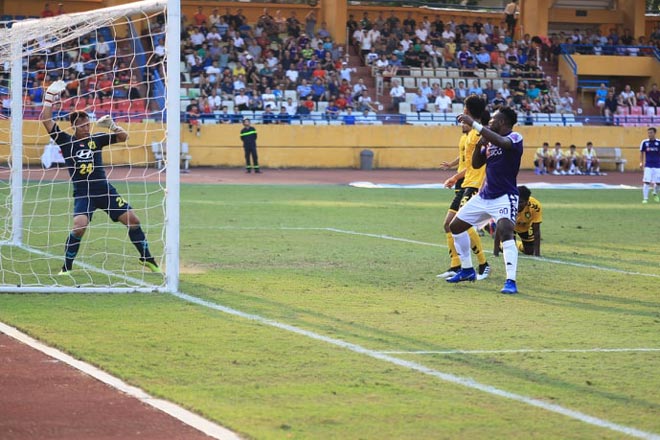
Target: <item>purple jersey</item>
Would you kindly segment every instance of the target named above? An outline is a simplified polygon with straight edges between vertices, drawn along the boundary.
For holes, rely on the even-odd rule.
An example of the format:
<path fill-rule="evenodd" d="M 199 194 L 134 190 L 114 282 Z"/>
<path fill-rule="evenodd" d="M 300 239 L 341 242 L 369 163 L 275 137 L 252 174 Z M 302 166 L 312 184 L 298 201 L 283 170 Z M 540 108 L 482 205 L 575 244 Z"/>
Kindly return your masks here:
<path fill-rule="evenodd" d="M 518 132 L 511 132 L 506 137 L 510 139 L 512 143 L 511 149 L 505 149 L 490 143 L 483 147 L 481 151 L 486 153 L 486 176 L 485 181 L 479 193 L 483 199 L 495 199 L 504 195 L 511 194 L 518 195 L 517 184 L 517 177 L 520 167 L 521 159 L 523 151 L 523 138 Z"/>
<path fill-rule="evenodd" d="M 650 168 L 660 168 L 660 140 L 656 139 L 652 140 L 647 139 L 642 141 L 640 145 L 640 151 L 645 153 L 645 162 L 644 166 Z"/>

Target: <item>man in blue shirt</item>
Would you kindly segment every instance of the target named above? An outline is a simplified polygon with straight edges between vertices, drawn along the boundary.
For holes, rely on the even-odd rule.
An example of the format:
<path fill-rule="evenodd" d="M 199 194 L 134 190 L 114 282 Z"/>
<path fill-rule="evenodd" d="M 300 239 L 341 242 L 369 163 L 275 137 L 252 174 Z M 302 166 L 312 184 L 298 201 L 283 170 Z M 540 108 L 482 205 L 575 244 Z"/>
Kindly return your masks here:
<path fill-rule="evenodd" d="M 517 293 L 516 279 L 518 251 L 514 237 L 514 229 L 516 221 L 519 195 L 517 185 L 517 180 L 523 149 L 523 137 L 511 129 L 517 122 L 516 111 L 505 107 L 497 111 L 490 120 L 489 127 L 485 127 L 466 114 L 458 115 L 458 121 L 471 127 L 482 135 L 472 157 L 473 168 L 480 168 L 486 164 L 486 178 L 478 194 L 472 198 L 460 209 L 451 223 L 450 227 L 461 262 L 461 270 L 453 277 L 446 280 L 451 283 L 476 280 L 476 272 L 472 266 L 470 242 L 467 230 L 472 227 L 494 218 L 497 224 L 497 230 L 501 237 L 507 278 L 501 293 L 510 294 Z"/>

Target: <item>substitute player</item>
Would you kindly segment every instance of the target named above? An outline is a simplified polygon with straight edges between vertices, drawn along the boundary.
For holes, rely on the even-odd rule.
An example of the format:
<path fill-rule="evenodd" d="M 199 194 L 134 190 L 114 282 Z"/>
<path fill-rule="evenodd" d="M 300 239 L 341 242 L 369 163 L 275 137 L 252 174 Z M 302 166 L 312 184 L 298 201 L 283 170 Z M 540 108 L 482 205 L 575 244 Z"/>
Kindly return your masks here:
<path fill-rule="evenodd" d="M 70 272 L 80 247 L 81 241 L 96 209 L 103 209 L 114 222 L 118 221 L 127 226 L 129 238 L 140 254 L 139 262 L 153 272 L 162 273 L 149 250 L 148 244 L 138 218 L 128 203 L 107 180 L 102 159 L 102 148 L 113 143 L 124 142 L 128 139 L 128 133 L 114 123 L 110 116 L 101 117 L 96 125 L 110 129 L 113 134 L 101 133 L 90 134 L 90 122 L 87 113 L 83 111 L 74 111 L 68 115 L 74 132 L 73 136 L 62 131 L 52 118 L 52 105 L 66 88 L 64 81 L 56 81 L 48 87 L 40 119 L 51 137 L 60 147 L 72 181 L 74 201 L 73 228 L 66 241 L 65 252 L 65 261 L 59 274 L 62 275 Z"/>
<path fill-rule="evenodd" d="M 466 231 L 476 225 L 480 225 L 492 217 L 496 220 L 497 228 L 503 243 L 503 250 L 506 273 L 506 281 L 500 293 L 513 294 L 518 292 L 516 282 L 518 251 L 514 237 L 514 227 L 517 215 L 518 201 L 517 177 L 523 151 L 523 137 L 512 129 L 517 122 L 516 112 L 509 108 L 501 108 L 491 118 L 489 127 L 485 127 L 467 114 L 459 115 L 459 122 L 470 126 L 481 134 L 481 139 L 472 157 L 472 163 L 475 168 L 480 168 L 486 165 L 486 177 L 483 185 L 478 194 L 469 200 L 459 211 L 450 226 L 461 262 L 461 270 L 453 277 L 446 280 L 451 283 L 476 280 L 476 274 L 470 257 L 469 240 Z"/>
<path fill-rule="evenodd" d="M 660 198 L 657 193 L 657 184 L 660 179 L 660 140 L 656 139 L 656 127 L 650 127 L 647 131 L 648 138 L 642 141 L 640 145 L 640 166 L 643 170 L 643 199 L 642 203 L 648 203 L 649 189 L 652 184 L 653 189 L 653 197 L 656 202 L 660 202 Z"/>

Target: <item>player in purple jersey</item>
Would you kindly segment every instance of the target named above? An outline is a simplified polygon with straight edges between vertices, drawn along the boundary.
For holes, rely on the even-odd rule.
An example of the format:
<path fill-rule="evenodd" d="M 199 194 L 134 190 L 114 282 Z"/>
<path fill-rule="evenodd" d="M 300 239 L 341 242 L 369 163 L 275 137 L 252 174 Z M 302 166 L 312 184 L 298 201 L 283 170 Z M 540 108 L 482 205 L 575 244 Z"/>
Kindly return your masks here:
<path fill-rule="evenodd" d="M 476 275 L 470 256 L 470 244 L 467 229 L 479 225 L 493 217 L 497 223 L 497 230 L 501 239 L 506 271 L 506 281 L 500 293 L 511 294 L 517 293 L 516 279 L 518 252 L 514 236 L 514 228 L 516 220 L 518 205 L 517 177 L 523 151 L 523 137 L 511 129 L 517 122 L 517 116 L 514 110 L 507 108 L 501 108 L 492 117 L 487 128 L 483 126 L 468 115 L 459 115 L 458 119 L 460 123 L 470 126 L 482 135 L 472 157 L 472 164 L 475 169 L 486 165 L 486 178 L 478 194 L 471 199 L 459 210 L 450 226 L 461 262 L 461 270 L 453 277 L 446 280 L 451 283 L 476 280 Z"/>
<path fill-rule="evenodd" d="M 67 85 L 62 81 L 55 81 L 47 90 L 40 119 L 50 136 L 60 147 L 72 181 L 74 202 L 73 217 L 73 227 L 67 239 L 65 247 L 65 260 L 59 275 L 65 275 L 70 273 L 81 244 L 82 239 L 96 209 L 104 210 L 114 222 L 120 222 L 128 227 L 128 236 L 140 255 L 139 262 L 153 272 L 158 273 L 162 272 L 149 250 L 148 243 L 137 216 L 128 203 L 107 180 L 102 157 L 102 147 L 119 142 L 125 142 L 128 138 L 128 133 L 116 124 L 108 114 L 97 121 L 96 126 L 109 129 L 112 133 L 90 133 L 90 122 L 88 114 L 83 111 L 74 111 L 69 114 L 69 120 L 74 131 L 73 135 L 63 132 L 53 118 L 52 104 L 59 99 Z"/>
<path fill-rule="evenodd" d="M 660 198 L 657 193 L 657 185 L 660 181 L 660 140 L 656 139 L 656 128 L 652 127 L 647 129 L 648 138 L 642 141 L 640 145 L 640 166 L 643 170 L 643 199 L 642 203 L 648 203 L 649 187 L 653 185 L 653 197 L 656 202 L 660 202 Z"/>

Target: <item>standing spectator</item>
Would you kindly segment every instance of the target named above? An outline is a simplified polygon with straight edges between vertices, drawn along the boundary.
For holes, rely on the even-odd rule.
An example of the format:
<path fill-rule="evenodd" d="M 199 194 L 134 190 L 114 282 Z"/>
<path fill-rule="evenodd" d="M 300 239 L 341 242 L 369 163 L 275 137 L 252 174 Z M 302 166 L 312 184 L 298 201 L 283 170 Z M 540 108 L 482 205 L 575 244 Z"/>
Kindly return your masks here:
<path fill-rule="evenodd" d="M 602 114 L 605 118 L 607 124 L 612 126 L 612 118 L 614 114 L 618 113 L 619 106 L 618 103 L 618 99 L 614 96 L 614 92 L 610 90 L 605 100 Z"/>
<path fill-rule="evenodd" d="M 595 104 L 597 108 L 599 108 L 601 115 L 603 111 L 605 105 L 605 101 L 607 97 L 608 93 L 608 90 L 605 84 L 601 83 L 600 87 L 596 90 L 595 95 Z"/>
<path fill-rule="evenodd" d="M 257 173 L 261 172 L 258 162 L 257 147 L 257 133 L 255 128 L 251 126 L 250 119 L 246 118 L 243 121 L 243 128 L 240 133 L 240 137 L 243 144 L 246 166 L 246 173 L 251 173 L 252 169 Z"/>
<path fill-rule="evenodd" d="M 207 17 L 206 16 L 203 12 L 203 8 L 200 6 L 197 7 L 197 12 L 193 17 L 194 22 L 196 26 L 200 26 L 205 25 L 207 21 Z"/>
<path fill-rule="evenodd" d="M 306 16 L 305 19 L 305 32 L 307 36 L 311 38 L 315 36 L 315 29 L 317 21 L 315 10 L 312 9 Z"/>
<path fill-rule="evenodd" d="M 507 31 L 512 37 L 514 34 L 517 20 L 516 15 L 518 12 L 518 0 L 513 0 L 507 4 L 504 11 L 505 21 L 507 27 Z"/>
<path fill-rule="evenodd" d="M 45 2 L 43 11 L 41 12 L 41 16 L 42 18 L 53 17 L 54 15 L 53 11 L 50 8 L 50 4 Z"/>
<path fill-rule="evenodd" d="M 648 203 L 649 188 L 652 184 L 653 192 L 653 197 L 656 202 L 660 202 L 660 198 L 657 193 L 657 184 L 660 183 L 660 140 L 656 139 L 656 127 L 650 127 L 647 131 L 648 138 L 642 141 L 640 145 L 640 168 L 644 171 L 643 180 L 643 199 L 642 203 Z"/>
<path fill-rule="evenodd" d="M 63 3 L 58 3 L 58 8 L 55 14 L 57 16 L 65 14 L 64 7 Z"/>
<path fill-rule="evenodd" d="M 400 79 L 393 79 L 392 83 L 392 87 L 390 90 L 390 94 L 392 101 L 392 112 L 398 112 L 399 107 L 399 103 L 405 102 L 405 89 L 400 83 Z"/>

